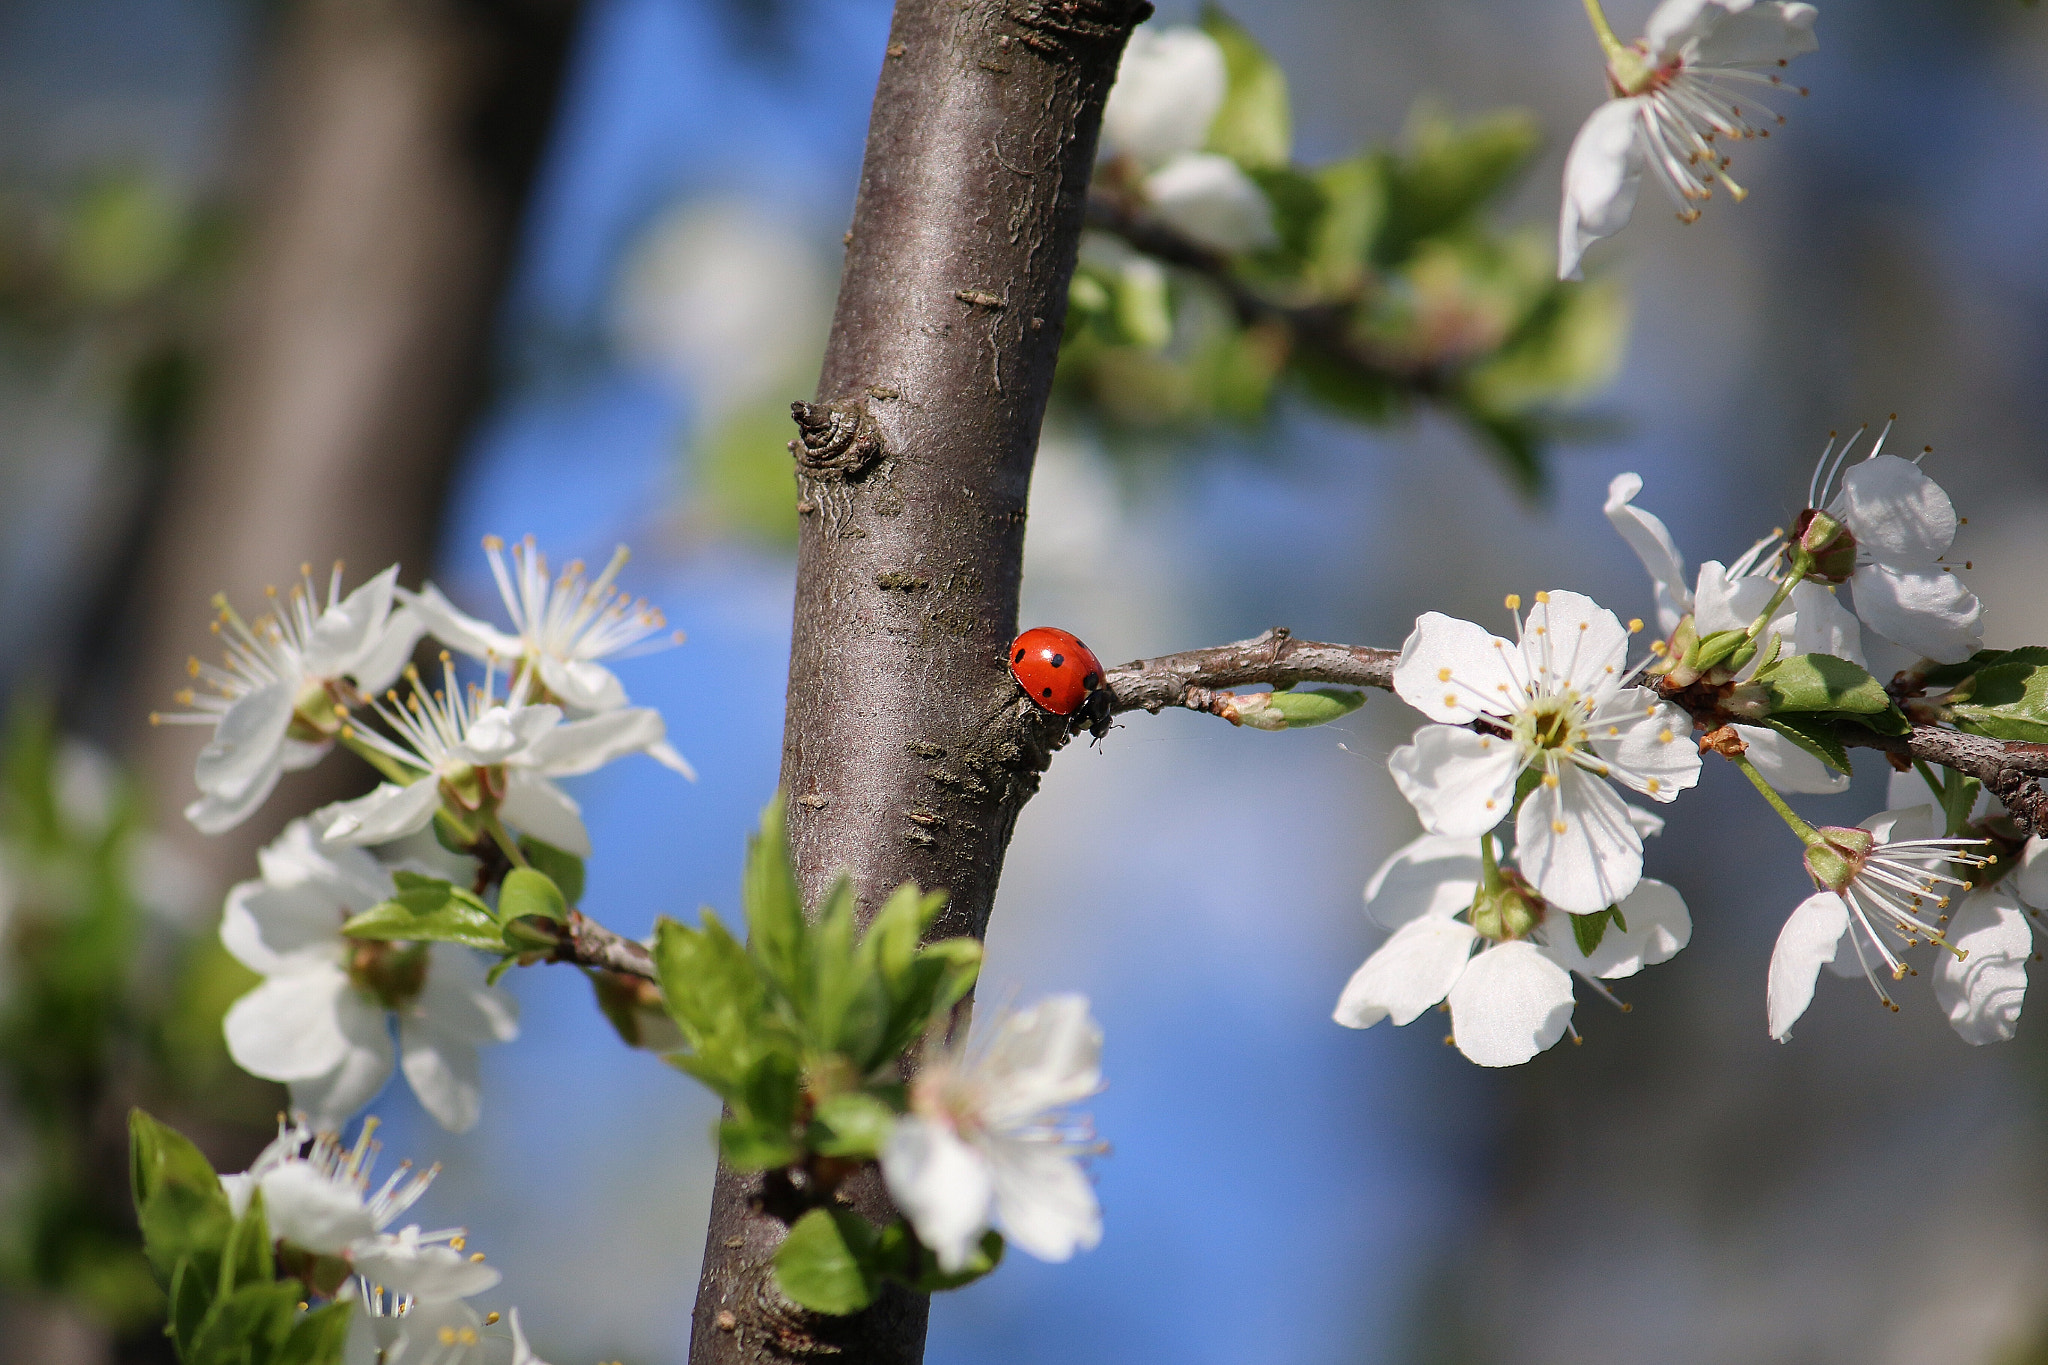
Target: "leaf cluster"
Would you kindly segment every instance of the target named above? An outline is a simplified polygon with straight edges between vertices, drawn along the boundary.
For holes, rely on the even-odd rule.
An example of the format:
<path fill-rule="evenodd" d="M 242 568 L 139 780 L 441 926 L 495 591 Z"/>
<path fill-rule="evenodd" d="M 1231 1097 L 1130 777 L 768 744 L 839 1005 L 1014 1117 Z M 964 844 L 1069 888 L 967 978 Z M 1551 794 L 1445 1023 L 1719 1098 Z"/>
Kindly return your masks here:
<path fill-rule="evenodd" d="M 253 1192 L 244 1213 L 237 1218 L 215 1171 L 190 1140 L 138 1109 L 130 1113 L 131 1187 L 148 1263 L 170 1304 L 166 1330 L 181 1365 L 340 1365 L 354 1305 L 338 1301 L 310 1309 L 300 1279 L 280 1276 L 260 1192 Z"/>
<path fill-rule="evenodd" d="M 1850 763 L 1843 740 L 1845 726 L 1894 735 L 1906 733 L 1912 725 L 1879 681 L 1858 665 L 1835 656 L 1816 653 L 1775 658 L 1770 653 L 1753 678 L 1768 709 L 1760 721 L 1838 772 L 1850 772 Z"/>
<path fill-rule="evenodd" d="M 1535 124 L 1524 112 L 1497 112 L 1464 122 L 1418 107 L 1401 147 L 1374 148 L 1317 168 L 1293 162 L 1285 76 L 1242 27 L 1211 5 L 1202 25 L 1224 50 L 1230 87 L 1205 149 L 1232 158 L 1272 206 L 1276 245 L 1232 258 L 1187 243 L 1145 216 L 1139 191 L 1107 166 L 1094 202 L 1099 231 L 1086 238 L 1072 290 L 1060 375 L 1062 393 L 1119 431 L 1172 429 L 1212 420 L 1254 421 L 1269 414 L 1283 393 L 1297 393 L 1324 410 L 1373 424 L 1396 420 L 1424 400 L 1460 415 L 1526 492 L 1544 484 L 1543 448 L 1562 428 L 1556 411 L 1612 377 L 1627 327 L 1623 299 L 1611 285 L 1558 282 L 1547 232 L 1500 232 L 1487 219 L 1539 149 Z"/>
<path fill-rule="evenodd" d="M 716 1133 L 723 1160 L 741 1170 L 787 1169 L 807 1198 L 822 1205 L 839 1180 L 879 1155 L 907 1101 L 902 1078 L 905 1055 L 927 1038 L 940 1035 L 978 976 L 981 946 L 968 937 L 920 942 L 946 899 L 907 883 L 890 895 L 862 930 L 851 885 L 842 879 L 807 917 L 786 843 L 782 799 L 778 796 L 764 812 L 759 833 L 750 841 L 742 889 L 747 935 L 744 943 L 707 908 L 696 928 L 665 918 L 657 926 L 654 955 L 666 1007 L 684 1043 L 668 1060 L 715 1092 L 728 1107 Z M 846 1313 L 865 1306 L 883 1279 L 894 1278 L 927 1290 L 965 1282 L 992 1268 L 1001 1246 L 996 1238 L 981 1268 L 944 1284 L 908 1226 L 897 1222 L 879 1230 L 847 1210 L 820 1205 L 798 1217 L 776 1261 L 778 1280 L 789 1297 L 819 1312 Z"/>
<path fill-rule="evenodd" d="M 1960 664 L 1933 666 L 1917 676 L 1924 689 L 1947 689 L 1938 702 L 1940 718 L 1963 731 L 2009 742 L 2048 743 L 2048 647 L 2032 646 L 2017 649 L 1982 651 Z"/>
<path fill-rule="evenodd" d="M 585 872 L 581 858 L 525 835 L 518 845 L 527 865 L 507 869 L 498 886 L 495 905 L 476 892 L 443 879 L 404 870 L 393 871 L 395 895 L 350 918 L 341 929 L 346 937 L 397 942 L 450 942 L 500 956 L 489 977 L 493 983 L 513 965 L 529 965 L 552 956 L 561 943 L 570 907 L 581 897 Z"/>

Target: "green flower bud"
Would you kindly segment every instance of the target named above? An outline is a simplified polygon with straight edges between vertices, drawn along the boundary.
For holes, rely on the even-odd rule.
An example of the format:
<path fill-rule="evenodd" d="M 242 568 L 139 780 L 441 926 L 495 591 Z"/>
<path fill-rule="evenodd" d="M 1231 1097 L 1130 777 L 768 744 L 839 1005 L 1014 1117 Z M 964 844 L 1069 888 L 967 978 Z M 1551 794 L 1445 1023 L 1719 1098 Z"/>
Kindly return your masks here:
<path fill-rule="evenodd" d="M 1804 858 L 1809 873 L 1819 888 L 1839 893 L 1843 892 L 1863 868 L 1876 841 L 1870 831 L 1852 827 L 1823 827 L 1815 831 L 1815 838 L 1805 849 Z"/>
<path fill-rule="evenodd" d="M 1716 632 L 1698 640 L 1695 651 L 1684 661 L 1691 670 L 1703 674 L 1715 668 L 1725 666 L 1731 670 L 1741 667 L 1739 663 L 1733 662 L 1735 654 L 1743 653 L 1742 663 L 1754 656 L 1754 645 L 1742 630 L 1733 629 Z"/>
<path fill-rule="evenodd" d="M 1338 719 L 1361 706 L 1364 698 L 1361 692 L 1321 689 L 1299 691 L 1247 693 L 1221 696 L 1219 713 L 1234 724 L 1270 731 L 1319 725 Z"/>
<path fill-rule="evenodd" d="M 1812 580 L 1838 584 L 1847 581 L 1855 569 L 1857 546 L 1854 535 L 1845 524 L 1821 510 L 1810 508 L 1802 512 L 1794 527 L 1792 540 L 1787 552 L 1793 568 Z"/>
<path fill-rule="evenodd" d="M 1473 928 L 1485 938 L 1497 942 L 1525 938 L 1542 920 L 1545 908 L 1543 901 L 1512 871 L 1503 873 L 1500 885 L 1490 888 L 1483 886 L 1476 894 L 1468 916 Z"/>

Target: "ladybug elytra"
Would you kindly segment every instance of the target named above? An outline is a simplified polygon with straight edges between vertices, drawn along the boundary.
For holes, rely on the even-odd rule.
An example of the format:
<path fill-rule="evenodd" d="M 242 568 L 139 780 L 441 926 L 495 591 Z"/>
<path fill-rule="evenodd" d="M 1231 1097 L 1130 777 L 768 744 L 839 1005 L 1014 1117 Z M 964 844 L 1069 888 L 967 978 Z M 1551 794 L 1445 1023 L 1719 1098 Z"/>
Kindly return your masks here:
<path fill-rule="evenodd" d="M 1110 694 L 1104 682 L 1104 671 L 1094 652 L 1071 632 L 1051 627 L 1039 627 L 1024 631 L 1011 644 L 1009 658 L 1011 673 L 1035 705 L 1055 715 L 1072 716 L 1086 709 L 1093 721 L 1098 710 L 1106 721 Z"/>

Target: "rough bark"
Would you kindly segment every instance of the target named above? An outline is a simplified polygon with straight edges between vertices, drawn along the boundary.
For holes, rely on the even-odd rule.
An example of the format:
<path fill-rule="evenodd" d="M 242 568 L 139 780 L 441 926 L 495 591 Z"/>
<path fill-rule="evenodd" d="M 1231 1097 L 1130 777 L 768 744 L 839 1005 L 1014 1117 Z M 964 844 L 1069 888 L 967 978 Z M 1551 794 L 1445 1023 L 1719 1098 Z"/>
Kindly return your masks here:
<path fill-rule="evenodd" d="M 208 651 L 209 598 L 222 590 L 244 610 L 258 609 L 265 584 L 288 585 L 306 561 L 323 584 L 329 564 L 345 559 L 351 584 L 397 559 L 416 577 L 426 565 L 448 468 L 485 390 L 492 332 L 524 205 L 566 68 L 577 0 L 305 0 L 288 11 L 250 121 L 250 172 L 241 194 L 244 238 L 193 440 L 176 468 L 138 575 L 130 711 L 138 721 L 183 683 L 186 657 Z M 195 732 L 168 726 L 138 734 L 132 747 L 170 832 L 190 791 Z M 280 813 L 217 839 L 185 838 L 185 852 L 222 882 L 243 874 Z M 345 781 L 346 767 L 328 764 L 308 781 Z M 274 801 L 273 813 L 309 803 Z"/>
<path fill-rule="evenodd" d="M 1104 98 L 1129 31 L 1151 9 L 1142 0 L 900 0 L 880 77 L 835 320 L 815 403 L 797 405 L 800 548 L 782 778 L 796 867 L 807 896 L 816 898 L 841 870 L 851 875 L 864 912 L 904 880 L 951 893 L 934 936 L 983 933 L 1013 822 L 1065 728 L 1036 715 L 1006 673 L 1005 648 L 1014 634 L 1029 476 L 1058 348 Z M 797 1310 L 774 1290 L 768 1263 L 786 1228 L 761 1180 L 719 1172 L 690 1355 L 693 1365 L 727 1365 L 830 1354 L 867 1363 L 921 1359 L 928 1301 L 893 1289 L 860 1315 L 826 1319 Z M 872 1176 L 850 1188 L 858 1208 L 879 1219 L 887 1204 Z"/>

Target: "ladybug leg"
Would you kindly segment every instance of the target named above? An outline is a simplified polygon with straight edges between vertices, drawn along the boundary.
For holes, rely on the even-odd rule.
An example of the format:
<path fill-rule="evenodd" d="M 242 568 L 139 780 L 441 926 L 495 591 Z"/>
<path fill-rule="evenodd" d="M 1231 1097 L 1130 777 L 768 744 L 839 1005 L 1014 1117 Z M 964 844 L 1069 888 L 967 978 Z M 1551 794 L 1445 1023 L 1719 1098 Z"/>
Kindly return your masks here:
<path fill-rule="evenodd" d="M 1102 686 L 1091 691 L 1076 716 L 1076 721 L 1084 721 L 1092 736 L 1098 741 L 1106 736 L 1113 727 L 1112 710 L 1112 694 L 1109 688 Z"/>

